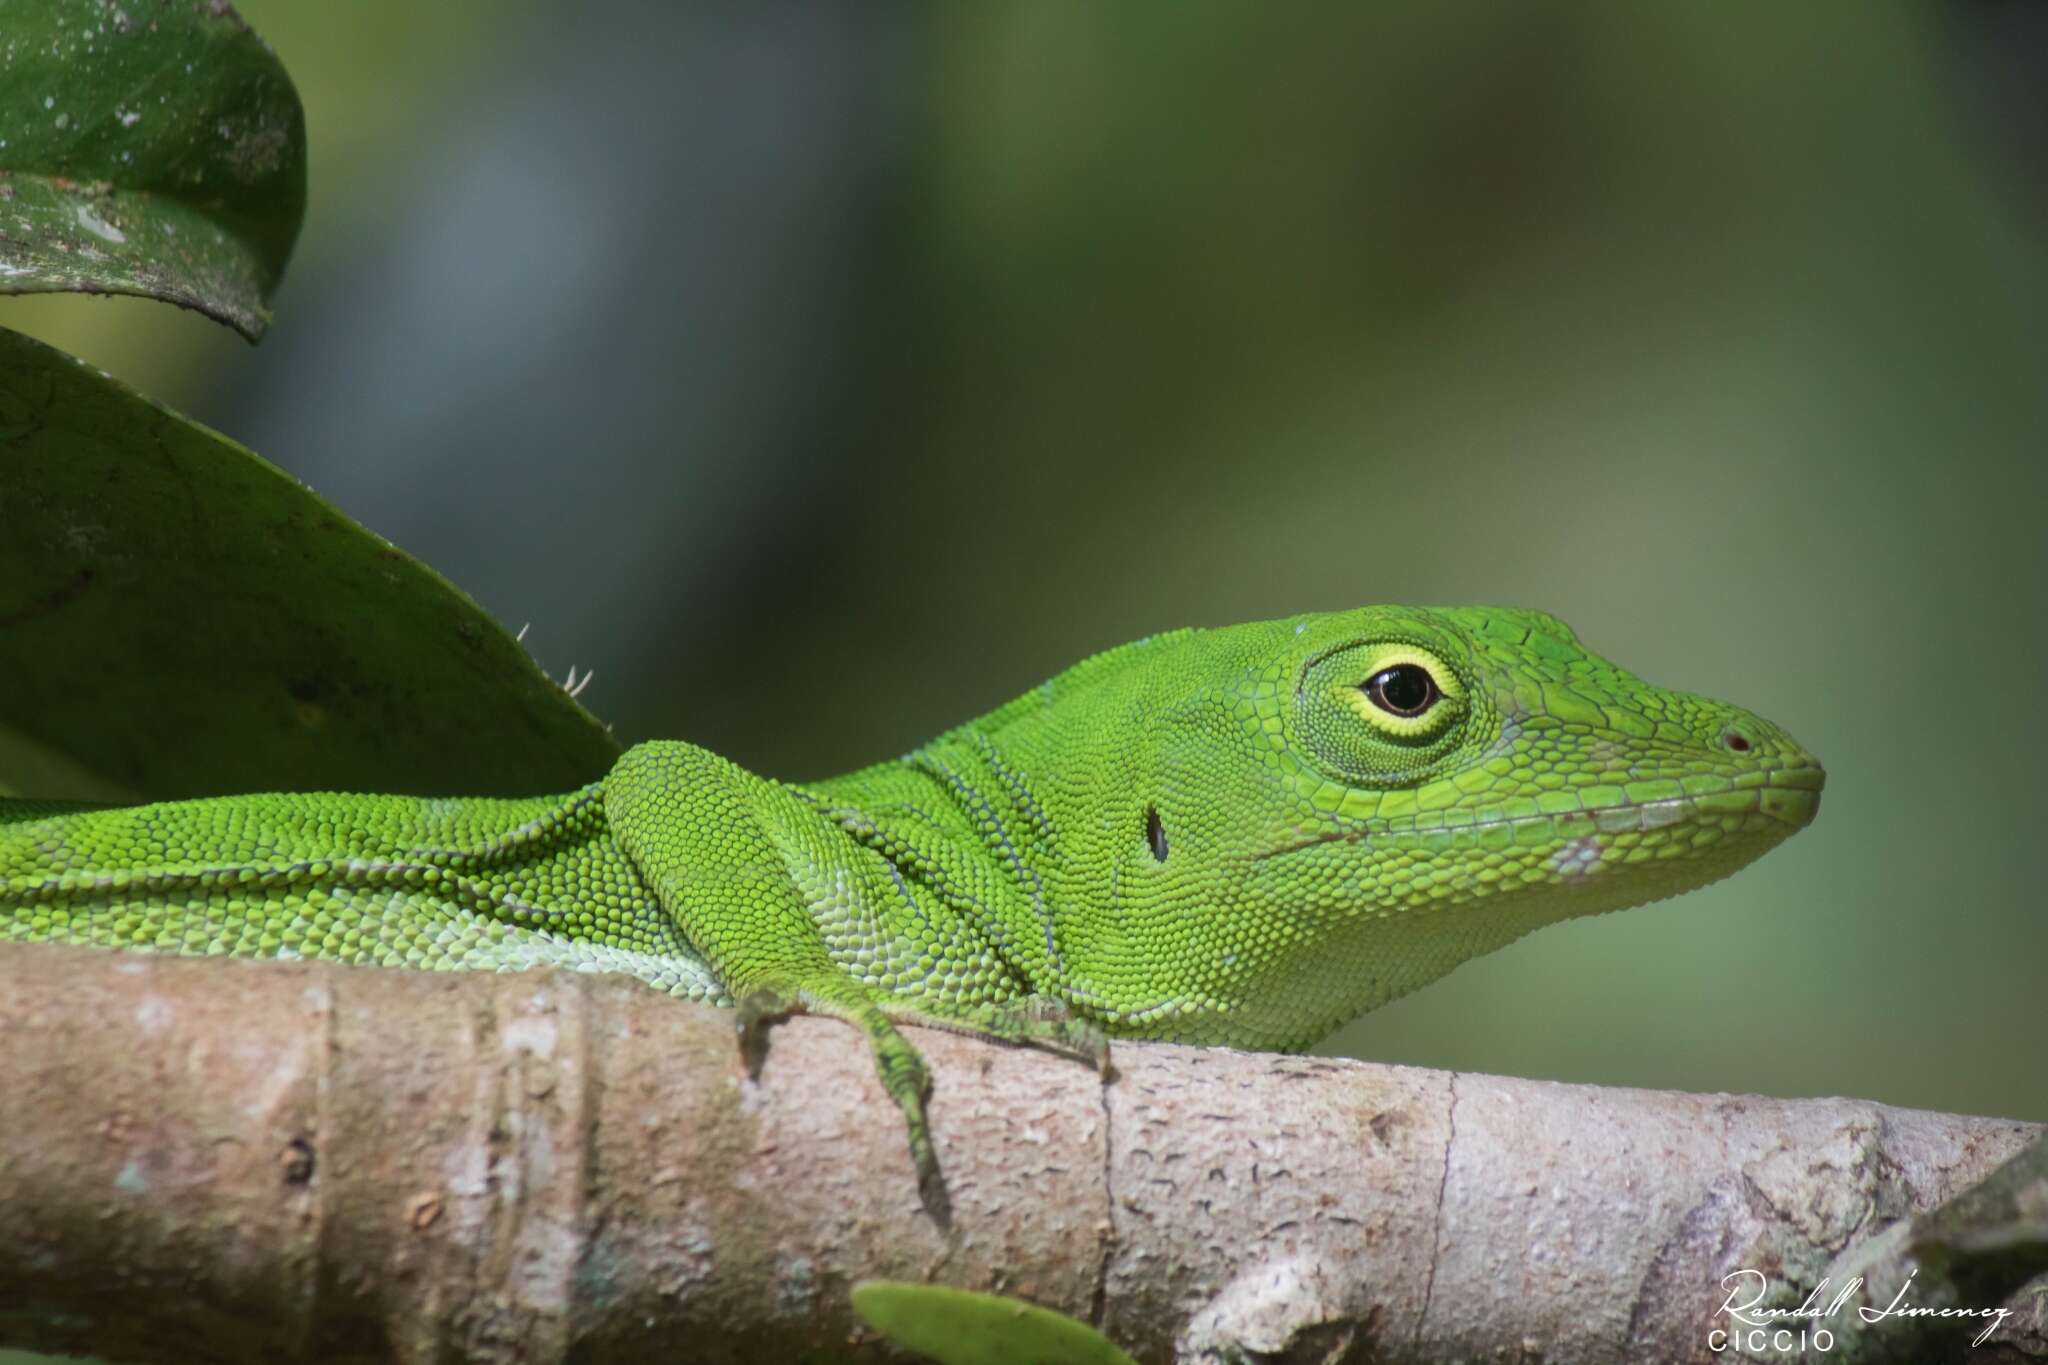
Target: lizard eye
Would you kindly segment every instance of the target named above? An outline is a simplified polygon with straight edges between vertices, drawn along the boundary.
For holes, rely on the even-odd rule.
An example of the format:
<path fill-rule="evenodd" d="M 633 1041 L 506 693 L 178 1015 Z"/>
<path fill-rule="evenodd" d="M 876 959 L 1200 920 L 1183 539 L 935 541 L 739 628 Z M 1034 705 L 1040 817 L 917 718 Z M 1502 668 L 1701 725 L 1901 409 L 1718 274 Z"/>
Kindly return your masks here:
<path fill-rule="evenodd" d="M 1426 647 L 1401 640 L 1360 640 L 1341 645 L 1307 661 L 1297 685 L 1292 723 L 1282 722 L 1284 737 L 1298 736 L 1301 743 L 1346 784 L 1383 788 L 1413 782 L 1460 743 L 1473 709 L 1467 684 L 1456 668 Z"/>
<path fill-rule="evenodd" d="M 1374 705 L 1392 715 L 1404 718 L 1420 716 L 1436 704 L 1442 695 L 1434 677 L 1427 669 L 1412 663 L 1402 663 L 1380 671 L 1363 684 L 1361 689 Z"/>

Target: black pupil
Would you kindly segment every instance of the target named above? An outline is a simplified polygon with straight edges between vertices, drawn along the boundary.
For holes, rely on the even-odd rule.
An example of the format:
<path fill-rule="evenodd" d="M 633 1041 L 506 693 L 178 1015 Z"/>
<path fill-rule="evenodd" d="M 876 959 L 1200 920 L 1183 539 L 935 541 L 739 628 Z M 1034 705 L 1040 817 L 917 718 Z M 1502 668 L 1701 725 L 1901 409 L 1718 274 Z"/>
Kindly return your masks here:
<path fill-rule="evenodd" d="M 1413 716 L 1427 709 L 1436 697 L 1435 683 L 1428 671 L 1415 664 L 1401 664 L 1383 671 L 1373 677 L 1367 685 L 1369 696 L 1384 709 L 1397 715 Z"/>

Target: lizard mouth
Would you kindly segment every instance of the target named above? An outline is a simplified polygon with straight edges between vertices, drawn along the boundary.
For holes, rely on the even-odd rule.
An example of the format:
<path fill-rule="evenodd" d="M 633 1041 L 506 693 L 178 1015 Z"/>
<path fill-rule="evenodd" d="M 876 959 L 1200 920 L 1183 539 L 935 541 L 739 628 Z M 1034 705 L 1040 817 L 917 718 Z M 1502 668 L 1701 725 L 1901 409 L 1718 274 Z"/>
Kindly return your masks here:
<path fill-rule="evenodd" d="M 1592 828 L 1569 835 L 1557 830 L 1560 841 L 1584 834 L 1647 832 L 1700 819 L 1758 814 L 1793 831 L 1806 827 L 1817 813 L 1826 773 L 1818 764 L 1810 763 L 1780 769 L 1758 770 L 1761 779 L 1723 790 L 1619 803 L 1574 811 L 1482 818 L 1460 823 L 1426 815 L 1403 816 L 1391 821 L 1322 832 L 1251 856 L 1255 862 L 1339 841 L 1368 843 L 1377 837 L 1425 831 L 1477 831 L 1496 827 L 1554 829 L 1559 820 L 1590 817 Z"/>

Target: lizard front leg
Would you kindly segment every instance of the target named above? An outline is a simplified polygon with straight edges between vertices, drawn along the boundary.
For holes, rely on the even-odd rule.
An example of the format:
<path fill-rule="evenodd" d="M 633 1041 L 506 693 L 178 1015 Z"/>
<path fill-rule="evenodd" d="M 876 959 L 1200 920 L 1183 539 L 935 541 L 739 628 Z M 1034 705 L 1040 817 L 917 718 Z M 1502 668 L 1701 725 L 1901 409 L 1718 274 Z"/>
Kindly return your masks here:
<path fill-rule="evenodd" d="M 929 1016 L 895 994 L 944 969 L 949 936 L 888 899 L 894 889 L 890 871 L 789 790 L 693 745 L 652 741 L 628 751 L 605 780 L 606 814 L 614 836 L 667 911 L 736 1000 L 738 1040 L 750 1073 L 758 1071 L 770 1022 L 796 1011 L 842 1018 L 860 1028 L 869 1041 L 883 1088 L 902 1113 L 924 1204 L 943 1223 L 949 1209 L 925 1110 L 930 1077 L 921 1055 L 897 1030 L 892 1018 L 921 1023 Z"/>

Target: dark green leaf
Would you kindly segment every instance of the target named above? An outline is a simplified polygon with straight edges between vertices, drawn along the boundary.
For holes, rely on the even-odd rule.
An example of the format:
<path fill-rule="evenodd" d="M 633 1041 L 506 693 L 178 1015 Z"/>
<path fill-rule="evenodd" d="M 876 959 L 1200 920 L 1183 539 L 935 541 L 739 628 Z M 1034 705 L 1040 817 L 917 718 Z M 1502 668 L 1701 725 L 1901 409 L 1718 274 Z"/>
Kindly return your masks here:
<path fill-rule="evenodd" d="M 253 342 L 270 322 L 269 302 L 297 236 L 305 206 L 305 129 L 298 96 L 275 54 L 224 2 L 183 0 L 0 0 L 0 293 L 72 291 L 138 294 L 188 306 L 235 327 Z"/>
<path fill-rule="evenodd" d="M 20 335 L 0 329 L 0 705 L 0 780 L 26 795 L 160 798 L 284 788 L 490 795 L 567 790 L 603 774 L 618 750 L 609 733 L 542 672 L 518 644 L 463 593 L 241 446 L 145 399 L 95 369 Z"/>
<path fill-rule="evenodd" d="M 1065 1315 L 1014 1298 L 926 1284 L 870 1280 L 856 1285 L 851 1294 L 852 1307 L 865 1322 L 893 1343 L 947 1365 L 1135 1365 L 1135 1361 L 1091 1327 Z"/>

